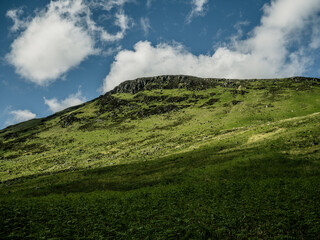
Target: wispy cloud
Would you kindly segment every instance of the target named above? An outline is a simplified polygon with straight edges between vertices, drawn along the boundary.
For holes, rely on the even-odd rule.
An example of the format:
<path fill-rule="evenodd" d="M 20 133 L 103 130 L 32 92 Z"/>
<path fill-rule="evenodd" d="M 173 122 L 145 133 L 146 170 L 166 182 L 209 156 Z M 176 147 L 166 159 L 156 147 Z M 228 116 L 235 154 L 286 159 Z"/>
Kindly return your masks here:
<path fill-rule="evenodd" d="M 124 14 L 124 12 L 123 11 L 119 11 L 115 16 L 115 25 L 119 27 L 120 29 L 120 31 L 115 34 L 111 34 L 109 33 L 101 27 L 95 27 L 95 30 L 98 30 L 100 33 L 101 40 L 109 42 L 111 42 L 119 40 L 123 38 L 126 32 L 129 27 L 129 24 L 130 20 L 128 16 Z"/>
<path fill-rule="evenodd" d="M 20 18 L 20 17 L 23 13 L 23 12 L 22 8 L 17 8 L 19 9 L 14 9 L 7 11 L 6 16 L 12 20 L 13 22 L 13 24 L 11 28 L 10 29 L 11 32 L 15 32 L 26 27 L 28 22 L 26 21 L 22 21 Z"/>
<path fill-rule="evenodd" d="M 153 0 L 147 0 L 146 4 L 147 8 L 150 8 Z"/>
<path fill-rule="evenodd" d="M 89 0 L 88 5 L 96 7 L 98 6 L 103 8 L 104 10 L 109 11 L 114 8 L 121 8 L 127 3 L 133 2 L 136 0 Z"/>
<path fill-rule="evenodd" d="M 151 29 L 150 21 L 149 18 L 145 17 L 141 17 L 140 19 L 140 23 L 146 37 L 147 34 L 148 36 L 149 30 L 150 29 Z"/>
<path fill-rule="evenodd" d="M 95 45 L 97 41 L 113 42 L 123 38 L 127 29 L 129 28 L 129 17 L 120 9 L 114 14 L 114 24 L 119 28 L 118 32 L 111 34 L 106 29 L 99 25 L 91 18 L 92 14 L 91 10 L 96 7 L 100 7 L 106 10 L 110 10 L 115 7 L 121 7 L 126 1 L 124 0 L 102 1 L 95 5 L 90 2 L 83 0 L 58 0 L 56 1 L 51 1 L 44 10 L 38 11 L 33 18 L 23 24 L 24 19 L 19 19 L 20 9 L 10 10 L 6 13 L 14 22 L 12 30 L 16 31 L 21 29 L 23 30 L 13 42 L 11 45 L 11 51 L 6 56 L 7 61 L 15 67 L 17 73 L 26 79 L 38 85 L 47 85 L 63 75 L 72 68 L 77 66 L 89 56 L 99 52 Z"/>
<path fill-rule="evenodd" d="M 60 111 L 69 107 L 70 107 L 81 104 L 86 101 L 86 99 L 83 95 L 82 97 L 82 92 L 79 90 L 76 94 L 72 94 L 68 96 L 68 97 L 62 100 L 58 100 L 57 98 L 47 99 L 44 96 L 44 102 L 49 108 L 53 113 Z"/>
<path fill-rule="evenodd" d="M 205 8 L 208 2 L 208 0 L 192 0 L 191 5 L 192 3 L 192 9 L 190 13 L 189 14 L 186 19 L 186 23 L 190 23 L 194 17 L 201 16 L 205 14 L 206 8 Z"/>
<path fill-rule="evenodd" d="M 10 125 L 25 121 L 35 118 L 36 118 L 36 114 L 32 113 L 30 110 L 24 109 L 26 110 L 13 110 L 8 113 L 12 116 L 12 117 L 7 120 L 5 124 L 8 125 Z"/>
<path fill-rule="evenodd" d="M 266 4 L 263 9 L 264 13 L 261 19 L 261 23 L 250 32 L 245 40 L 238 36 L 233 37 L 231 42 L 217 48 L 212 55 L 194 55 L 179 44 L 159 44 L 153 47 L 150 42 L 145 41 L 141 41 L 135 44 L 133 51 L 127 50 L 122 50 L 117 54 L 109 72 L 104 81 L 103 90 L 108 91 L 123 81 L 140 77 L 167 74 L 181 74 L 196 75 L 202 77 L 245 78 L 265 78 L 290 76 L 303 74 L 307 70 L 314 58 L 314 49 L 320 47 L 318 43 L 320 37 L 318 33 L 320 25 L 316 23 L 319 21 L 320 4 L 319 0 L 278 0 L 270 2 L 272 4 Z M 305 40 L 305 36 L 309 36 L 309 42 Z M 240 30 L 239 34 L 243 34 Z"/>
<path fill-rule="evenodd" d="M 310 46 L 312 49 L 316 49 L 320 47 L 320 18 L 316 18 L 312 21 L 314 21 L 312 29 L 312 34 L 311 39 Z"/>

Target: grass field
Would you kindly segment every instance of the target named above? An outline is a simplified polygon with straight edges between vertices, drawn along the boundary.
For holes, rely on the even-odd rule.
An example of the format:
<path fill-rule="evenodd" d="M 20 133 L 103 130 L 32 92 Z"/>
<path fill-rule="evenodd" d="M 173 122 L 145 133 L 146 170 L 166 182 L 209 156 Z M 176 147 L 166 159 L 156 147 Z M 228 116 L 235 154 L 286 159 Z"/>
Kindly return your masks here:
<path fill-rule="evenodd" d="M 320 79 L 297 78 L 266 80 L 230 80 L 202 79 L 184 76 L 161 76 L 153 79 L 142 79 L 122 84 L 112 92 L 80 106 L 71 108 L 44 119 L 38 119 L 12 126 L 0 131 L 0 239 L 249 239 L 316 239 L 320 234 L 320 83 Z"/>

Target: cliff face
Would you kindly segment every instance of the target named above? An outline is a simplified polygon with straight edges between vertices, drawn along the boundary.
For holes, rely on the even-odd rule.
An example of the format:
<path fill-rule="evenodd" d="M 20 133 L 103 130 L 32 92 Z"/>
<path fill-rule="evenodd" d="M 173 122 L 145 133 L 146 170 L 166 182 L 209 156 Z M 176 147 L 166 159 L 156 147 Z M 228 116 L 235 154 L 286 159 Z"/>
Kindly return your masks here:
<path fill-rule="evenodd" d="M 256 79 L 244 79 L 240 80 L 234 79 L 210 78 L 200 78 L 191 76 L 181 75 L 163 75 L 165 76 L 160 76 L 145 78 L 139 78 L 135 80 L 129 80 L 122 83 L 109 92 L 110 94 L 119 93 L 131 93 L 133 94 L 143 90 L 164 89 L 174 89 L 185 88 L 189 90 L 204 90 L 209 88 L 218 86 L 230 88 L 236 88 L 242 85 L 251 85 L 251 83 L 257 82 L 268 81 L 277 84 L 281 83 L 280 82 L 289 84 L 296 83 L 301 83 L 303 82 L 307 85 L 316 85 L 320 80 L 315 78 L 295 77 L 283 79 L 270 79 L 266 80 Z"/>
<path fill-rule="evenodd" d="M 167 76 L 160 76 L 148 78 L 141 78 L 131 81 L 127 81 L 122 83 L 111 91 L 111 93 L 136 93 L 140 91 L 146 90 L 161 89 L 175 89 L 180 88 L 195 89 L 193 90 L 200 89 L 205 89 L 209 87 L 215 87 L 219 81 L 218 79 L 207 79 L 199 78 L 188 76 L 176 75 L 178 76 L 165 75 Z"/>

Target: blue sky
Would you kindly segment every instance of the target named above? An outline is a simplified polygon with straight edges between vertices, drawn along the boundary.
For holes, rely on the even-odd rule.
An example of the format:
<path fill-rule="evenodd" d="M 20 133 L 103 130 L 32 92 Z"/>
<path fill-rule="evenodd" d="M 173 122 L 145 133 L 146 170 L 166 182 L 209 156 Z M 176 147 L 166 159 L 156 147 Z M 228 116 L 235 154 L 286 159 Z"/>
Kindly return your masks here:
<path fill-rule="evenodd" d="M 185 74 L 203 77 L 243 78 L 264 78 L 298 76 L 320 77 L 319 55 L 320 39 L 320 0 L 242 0 L 108 0 L 100 1 L 96 0 L 1 0 L 0 8 L 0 129 L 12 124 L 34 118 L 44 117 L 68 107 L 90 100 L 110 90 L 123 81 L 140 77 L 168 74 Z"/>

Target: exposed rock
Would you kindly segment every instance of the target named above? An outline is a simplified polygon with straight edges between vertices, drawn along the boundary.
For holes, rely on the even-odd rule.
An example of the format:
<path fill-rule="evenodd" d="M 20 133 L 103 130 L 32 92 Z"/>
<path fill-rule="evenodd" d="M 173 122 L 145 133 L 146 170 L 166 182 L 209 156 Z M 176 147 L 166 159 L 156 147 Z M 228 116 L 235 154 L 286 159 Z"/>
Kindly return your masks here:
<path fill-rule="evenodd" d="M 243 101 L 233 100 L 232 99 L 232 103 L 231 101 L 232 105 L 236 105 L 242 102 Z"/>
<path fill-rule="evenodd" d="M 210 99 L 205 103 L 201 106 L 203 107 L 204 106 L 210 106 L 219 101 L 221 99 L 217 98 L 212 98 Z"/>
<path fill-rule="evenodd" d="M 71 125 L 75 122 L 78 122 L 82 120 L 80 119 L 76 117 L 75 118 L 76 113 L 73 113 L 60 117 L 60 123 L 61 127 L 65 128 L 66 127 Z"/>

